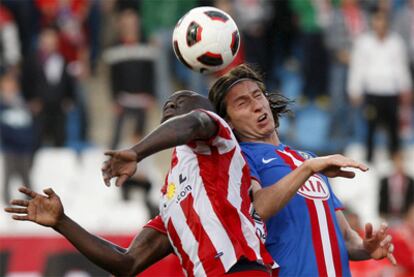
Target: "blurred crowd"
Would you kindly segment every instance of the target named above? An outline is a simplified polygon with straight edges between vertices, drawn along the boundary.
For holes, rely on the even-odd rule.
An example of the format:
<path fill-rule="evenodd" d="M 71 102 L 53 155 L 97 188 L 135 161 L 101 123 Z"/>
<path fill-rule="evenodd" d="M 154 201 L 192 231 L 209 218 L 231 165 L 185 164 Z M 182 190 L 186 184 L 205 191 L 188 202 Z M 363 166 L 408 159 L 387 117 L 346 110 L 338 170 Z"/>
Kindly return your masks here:
<path fill-rule="evenodd" d="M 159 107 L 173 91 L 186 87 L 206 95 L 212 81 L 233 66 L 245 62 L 252 64 L 264 72 L 267 85 L 272 91 L 279 91 L 296 102 L 291 106 L 296 116 L 284 119 L 279 130 L 280 136 L 289 144 L 321 154 L 341 152 L 352 142 L 359 142 L 366 146 L 365 161 L 371 163 L 375 158 L 375 148 L 378 144 L 386 147 L 393 165 L 393 173 L 381 179 L 378 193 L 380 197 L 379 213 L 396 225 L 404 226 L 394 235 L 408 254 L 401 258 L 401 268 L 414 275 L 414 186 L 412 178 L 404 169 L 402 154 L 405 146 L 413 142 L 414 14 L 414 0 L 181 0 L 173 1 L 151 0 L 35 0 L 31 1 L 1 0 L 0 5 L 0 136 L 5 176 L 2 181 L 4 202 L 9 202 L 9 183 L 12 176 L 19 176 L 26 185 L 31 186 L 30 173 L 36 152 L 43 147 L 70 147 L 77 151 L 94 144 L 89 135 L 94 131 L 87 95 L 96 92 L 88 91 L 86 84 L 103 71 L 110 87 L 112 107 L 101 111 L 111 113 L 114 122 L 107 148 L 119 148 L 124 140 L 126 121 L 133 120 L 130 141 L 138 141 L 147 132 L 148 112 Z M 172 33 L 177 20 L 190 9 L 201 5 L 218 7 L 233 16 L 241 33 L 240 50 L 232 65 L 210 77 L 189 71 L 175 58 L 171 45 Z M 123 187 L 123 198 L 128 201 L 130 187 L 142 187 L 147 195 L 152 185 L 145 175 L 138 175 Z M 149 209 L 156 214 L 156 208 L 148 202 Z"/>

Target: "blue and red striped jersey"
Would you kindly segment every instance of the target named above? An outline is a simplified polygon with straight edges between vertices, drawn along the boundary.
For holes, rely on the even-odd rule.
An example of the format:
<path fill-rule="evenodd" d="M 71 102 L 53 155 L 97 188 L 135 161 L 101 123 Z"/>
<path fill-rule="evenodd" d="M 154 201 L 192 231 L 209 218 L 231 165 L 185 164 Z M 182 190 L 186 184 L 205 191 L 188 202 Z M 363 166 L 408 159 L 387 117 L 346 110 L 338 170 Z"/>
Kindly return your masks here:
<path fill-rule="evenodd" d="M 280 267 L 280 276 L 350 276 L 347 250 L 335 213 L 337 209 L 342 209 L 342 205 L 334 194 L 326 176 L 319 174 L 315 174 L 308 179 L 284 208 L 266 222 L 267 230 L 266 247 Z M 262 187 L 270 186 L 278 181 L 297 167 L 301 165 L 305 159 L 313 158 L 314 154 L 293 150 L 282 144 L 277 146 L 263 143 L 249 143 L 240 143 L 251 172 L 251 177 L 259 182 Z"/>

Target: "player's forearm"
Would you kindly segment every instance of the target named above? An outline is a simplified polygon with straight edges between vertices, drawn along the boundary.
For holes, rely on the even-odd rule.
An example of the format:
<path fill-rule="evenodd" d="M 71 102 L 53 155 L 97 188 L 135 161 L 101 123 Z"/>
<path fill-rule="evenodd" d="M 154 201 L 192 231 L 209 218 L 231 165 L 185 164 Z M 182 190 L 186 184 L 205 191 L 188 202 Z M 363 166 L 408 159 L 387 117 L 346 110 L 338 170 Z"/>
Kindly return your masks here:
<path fill-rule="evenodd" d="M 94 263 L 100 267 L 117 276 L 124 276 L 129 275 L 133 264 L 133 259 L 126 254 L 127 250 L 91 234 L 71 219 L 65 215 L 54 228 L 58 232 L 61 234 L 85 256 Z"/>
<path fill-rule="evenodd" d="M 361 237 L 354 230 L 350 229 L 349 229 L 344 237 L 348 254 L 350 260 L 357 261 L 372 259 L 369 253 L 367 252 L 363 246 L 363 242 Z"/>
<path fill-rule="evenodd" d="M 371 258 L 370 254 L 366 251 L 363 245 L 363 240 L 357 232 L 351 228 L 342 211 L 338 209 L 335 213 L 345 242 L 348 254 L 350 260 L 358 261 L 359 260 L 366 260 Z"/>
<path fill-rule="evenodd" d="M 313 173 L 307 162 L 305 162 L 300 166 L 296 169 L 291 172 L 276 183 L 270 186 L 261 189 L 254 193 L 254 206 L 256 211 L 260 216 L 264 220 L 266 220 L 275 214 L 283 208 L 291 199 L 295 195 L 297 191 Z"/>
<path fill-rule="evenodd" d="M 208 139 L 214 135 L 217 127 L 213 121 L 203 112 L 196 111 L 184 115 L 175 117 L 165 122 L 153 131 L 131 149 L 137 153 L 137 160 L 139 161 L 153 154 L 163 150 L 188 143 L 191 141 L 199 139 Z"/>

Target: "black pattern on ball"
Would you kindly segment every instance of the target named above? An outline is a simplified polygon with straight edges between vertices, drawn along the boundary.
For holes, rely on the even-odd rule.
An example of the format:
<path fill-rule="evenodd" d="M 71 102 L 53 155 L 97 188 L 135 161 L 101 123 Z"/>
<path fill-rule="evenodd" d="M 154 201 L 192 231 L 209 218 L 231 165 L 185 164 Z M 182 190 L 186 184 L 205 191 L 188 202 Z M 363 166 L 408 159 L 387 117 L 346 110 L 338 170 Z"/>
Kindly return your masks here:
<path fill-rule="evenodd" d="M 197 60 L 204 65 L 209 66 L 218 66 L 223 64 L 223 59 L 221 55 L 222 54 L 217 54 L 209 52 L 206 52 L 206 53 L 198 57 Z"/>
<path fill-rule="evenodd" d="M 178 43 L 175 39 L 174 44 L 174 50 L 177 57 L 180 61 L 181 62 L 186 66 L 191 69 L 193 69 L 192 66 L 187 63 L 184 59 L 180 51 L 178 45 Z"/>
<path fill-rule="evenodd" d="M 190 23 L 187 30 L 186 41 L 188 46 L 190 47 L 197 43 L 197 42 L 201 41 L 201 37 L 203 28 L 197 23 L 193 21 L 193 22 Z"/>
<path fill-rule="evenodd" d="M 213 11 L 213 10 L 211 11 L 206 11 L 205 14 L 213 20 L 218 20 L 224 22 L 225 22 L 230 18 L 224 14 L 218 11 Z"/>
<path fill-rule="evenodd" d="M 236 53 L 237 53 L 239 45 L 240 38 L 239 37 L 239 33 L 237 30 L 233 32 L 232 35 L 231 49 L 233 57 Z"/>

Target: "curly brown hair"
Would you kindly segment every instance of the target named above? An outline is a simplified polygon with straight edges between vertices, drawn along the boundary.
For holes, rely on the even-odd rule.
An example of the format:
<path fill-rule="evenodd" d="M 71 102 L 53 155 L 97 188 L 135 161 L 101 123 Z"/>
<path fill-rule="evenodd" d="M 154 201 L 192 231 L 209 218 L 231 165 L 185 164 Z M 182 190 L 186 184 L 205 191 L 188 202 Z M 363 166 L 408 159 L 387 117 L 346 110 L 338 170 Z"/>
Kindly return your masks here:
<path fill-rule="evenodd" d="M 279 118 L 281 114 L 288 113 L 290 112 L 289 105 L 291 101 L 278 92 L 274 92 L 270 93 L 266 91 L 266 87 L 261 74 L 250 66 L 246 64 L 241 64 L 230 71 L 218 79 L 209 90 L 209 99 L 213 104 L 217 113 L 224 118 L 227 116 L 225 98 L 229 90 L 237 83 L 244 80 L 250 80 L 255 82 L 265 95 L 269 102 L 274 119 L 276 128 L 279 126 Z"/>

